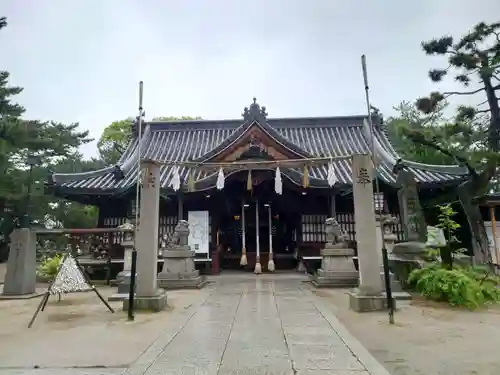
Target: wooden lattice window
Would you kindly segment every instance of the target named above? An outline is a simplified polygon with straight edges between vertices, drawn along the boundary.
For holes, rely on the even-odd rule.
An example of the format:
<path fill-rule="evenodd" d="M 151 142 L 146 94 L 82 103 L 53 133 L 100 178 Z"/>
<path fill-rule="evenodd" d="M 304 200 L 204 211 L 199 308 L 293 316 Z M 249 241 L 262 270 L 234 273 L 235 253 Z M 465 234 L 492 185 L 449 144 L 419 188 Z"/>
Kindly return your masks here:
<path fill-rule="evenodd" d="M 302 242 L 326 242 L 325 223 L 327 215 L 318 215 L 309 214 L 305 215 L 302 215 L 301 219 L 302 235 Z"/>
<path fill-rule="evenodd" d="M 336 213 L 336 219 L 337 221 L 348 236 L 350 240 L 354 241 L 356 238 L 355 231 L 355 227 L 354 214 L 352 213 Z"/>
<path fill-rule="evenodd" d="M 167 241 L 171 234 L 174 233 L 175 227 L 177 225 L 178 221 L 178 217 L 176 216 L 167 216 L 165 217 L 160 217 L 159 220 L 159 231 L 158 235 L 159 237 L 158 239 L 160 248 L 166 246 Z"/>
<path fill-rule="evenodd" d="M 103 225 L 106 228 L 116 228 L 121 225 L 125 223 L 127 219 L 124 217 L 106 217 L 108 218 L 104 218 Z M 102 237 L 102 242 L 104 243 L 108 243 L 111 236 L 112 240 L 112 244 L 120 244 L 123 240 L 123 233 L 114 233 L 110 236 L 109 234 L 104 234 Z"/>

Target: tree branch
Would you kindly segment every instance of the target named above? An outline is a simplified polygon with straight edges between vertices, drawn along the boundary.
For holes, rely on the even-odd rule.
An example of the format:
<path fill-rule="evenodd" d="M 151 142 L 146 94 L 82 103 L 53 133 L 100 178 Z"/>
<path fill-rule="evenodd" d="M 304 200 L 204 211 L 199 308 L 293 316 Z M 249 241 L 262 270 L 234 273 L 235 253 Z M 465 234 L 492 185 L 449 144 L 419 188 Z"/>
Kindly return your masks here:
<path fill-rule="evenodd" d="M 117 143 L 115 142 L 113 142 L 113 148 L 117 151 L 121 153 L 124 153 L 125 149 L 126 148 L 124 148 Z"/>
<path fill-rule="evenodd" d="M 472 95 L 480 92 L 486 90 L 483 88 L 479 88 L 479 89 L 467 92 L 445 92 L 442 94 L 443 96 L 458 95 Z"/>
<path fill-rule="evenodd" d="M 492 111 L 489 108 L 488 109 L 478 110 L 477 109 L 475 113 L 476 115 L 478 114 L 489 113 Z"/>
<path fill-rule="evenodd" d="M 478 175 L 473 167 L 469 163 L 465 158 L 459 156 L 454 154 L 448 150 L 440 146 L 435 142 L 430 141 L 426 139 L 422 136 L 422 138 L 414 135 L 410 134 L 408 136 L 414 143 L 429 147 L 438 151 L 450 157 L 455 160 L 459 164 L 465 165 L 469 172 L 469 175 L 474 176 Z"/>

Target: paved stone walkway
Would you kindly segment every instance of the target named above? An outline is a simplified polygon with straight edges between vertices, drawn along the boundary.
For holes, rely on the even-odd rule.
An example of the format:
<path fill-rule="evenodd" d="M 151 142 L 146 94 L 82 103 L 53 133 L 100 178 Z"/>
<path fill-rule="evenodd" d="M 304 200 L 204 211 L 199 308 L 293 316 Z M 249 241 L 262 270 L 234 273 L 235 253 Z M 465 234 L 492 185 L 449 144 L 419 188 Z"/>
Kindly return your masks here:
<path fill-rule="evenodd" d="M 131 375 L 141 374 L 224 375 L 234 374 L 277 375 L 285 374 L 308 375 L 387 375 L 384 369 L 364 350 L 365 362 L 353 349 L 342 335 L 347 335 L 351 341 L 355 340 L 345 330 L 341 334 L 337 331 L 340 324 L 332 315 L 329 320 L 318 305 L 318 300 L 308 291 L 308 287 L 297 279 L 280 280 L 278 276 L 269 279 L 221 277 L 209 298 L 201 305 L 187 322 L 160 351 L 154 345 L 150 348 L 157 355 L 153 363 L 148 366 L 140 359 L 124 374 Z M 374 368 L 367 371 L 370 366 Z"/>
<path fill-rule="evenodd" d="M 207 287 L 206 299 L 194 304 L 182 314 L 173 317 L 155 342 L 128 368 L 68 368 L 29 370 L 12 369 L 1 370 L 0 374 L 73 375 L 220 375 L 238 374 L 247 375 L 390 375 L 345 328 L 311 291 L 309 284 L 302 282 L 303 276 L 263 275 L 259 277 L 250 274 L 236 275 L 223 275 L 214 279 L 215 283 Z"/>

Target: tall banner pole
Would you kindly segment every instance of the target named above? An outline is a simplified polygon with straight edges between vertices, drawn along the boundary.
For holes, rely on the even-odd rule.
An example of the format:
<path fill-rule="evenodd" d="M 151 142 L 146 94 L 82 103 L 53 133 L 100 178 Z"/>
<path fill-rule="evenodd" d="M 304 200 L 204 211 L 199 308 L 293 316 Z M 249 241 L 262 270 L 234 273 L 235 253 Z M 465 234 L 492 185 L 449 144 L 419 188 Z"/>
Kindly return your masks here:
<path fill-rule="evenodd" d="M 380 187 L 378 175 L 377 158 L 375 154 L 375 137 L 371 109 L 369 94 L 369 88 L 367 71 L 366 56 L 362 54 L 361 59 L 365 91 L 365 95 L 367 110 L 368 120 L 370 131 L 371 151 L 375 182 L 375 189 L 378 197 L 380 195 Z M 384 210 L 384 205 L 379 212 L 379 219 L 382 244 L 382 256 L 387 303 L 388 311 L 389 323 L 394 325 L 394 310 L 395 310 L 390 278 L 390 274 L 387 249 L 385 243 L 385 235 L 382 211 Z M 374 198 L 373 206 L 376 211 L 376 203 Z"/>
<path fill-rule="evenodd" d="M 262 273 L 262 269 L 260 261 L 260 249 L 259 222 L 259 202 L 257 199 L 256 204 L 255 210 L 256 216 L 256 262 L 254 270 L 255 275 L 256 274 L 260 274 Z"/>
<path fill-rule="evenodd" d="M 273 250 L 272 229 L 272 208 L 270 203 L 268 206 L 268 217 L 269 237 L 269 254 L 268 267 L 267 267 L 270 272 L 274 272 L 275 270 L 275 266 L 273 256 Z"/>
<path fill-rule="evenodd" d="M 242 231 L 241 229 L 242 237 L 242 253 L 240 263 L 241 266 L 245 266 L 248 264 L 246 252 L 246 234 L 245 213 L 245 203 L 243 200 L 241 210 L 241 221 Z"/>
<path fill-rule="evenodd" d="M 139 219 L 140 221 L 139 213 L 141 181 L 141 152 L 142 124 L 144 114 L 143 107 L 143 81 L 139 81 L 139 101 L 137 123 L 138 130 L 137 141 L 137 165 L 136 188 L 135 213 L 135 224 L 134 244 L 131 256 L 131 270 L 129 294 L 128 315 L 128 320 L 132 321 L 135 319 L 134 314 L 134 302 L 136 278 L 137 260 L 137 247 L 139 232 Z"/>

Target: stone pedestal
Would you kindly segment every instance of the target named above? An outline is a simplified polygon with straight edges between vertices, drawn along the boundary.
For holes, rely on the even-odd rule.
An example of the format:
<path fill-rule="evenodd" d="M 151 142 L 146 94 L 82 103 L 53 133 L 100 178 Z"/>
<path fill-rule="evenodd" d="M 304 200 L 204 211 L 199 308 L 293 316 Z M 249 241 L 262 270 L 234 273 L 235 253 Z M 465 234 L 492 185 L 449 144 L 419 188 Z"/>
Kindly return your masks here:
<path fill-rule="evenodd" d="M 159 287 L 166 289 L 197 288 L 203 287 L 206 283 L 205 279 L 199 272 L 195 267 L 194 260 L 195 252 L 191 250 L 187 245 L 174 250 L 167 250 L 163 252 L 164 264 L 162 272 L 158 274 L 158 281 Z"/>
<path fill-rule="evenodd" d="M 195 267 L 194 260 L 195 252 L 191 250 L 188 244 L 189 226 L 188 221 L 180 220 L 176 227 L 174 235 L 172 239 L 172 244 L 163 252 L 164 262 L 163 270 L 158 276 L 158 282 L 160 287 L 166 289 L 195 288 L 202 288 L 206 283 L 205 277 L 200 276 L 199 272 Z"/>
<path fill-rule="evenodd" d="M 358 285 L 358 273 L 355 268 L 352 258 L 354 254 L 354 250 L 349 248 L 345 248 L 343 244 L 328 244 L 326 248 L 321 250 L 321 256 L 323 257 L 321 267 L 312 278 L 312 282 L 315 287 L 353 287 Z"/>
<path fill-rule="evenodd" d="M 389 259 L 389 263 L 399 281 L 405 284 L 411 271 L 417 268 L 422 268 L 425 264 L 425 258 L 427 251 L 427 247 L 425 243 L 419 242 L 402 242 L 394 245 Z"/>
<path fill-rule="evenodd" d="M 116 281 L 118 286 L 118 293 L 120 294 L 124 293 L 128 293 L 130 284 L 131 270 L 131 263 L 133 247 L 133 242 L 131 239 L 130 241 L 126 240 L 122 244 L 124 247 L 124 265 L 123 270 L 118 273 L 116 277 Z"/>
<path fill-rule="evenodd" d="M 10 236 L 11 241 L 6 273 L 3 288 L 3 295 L 11 297 L 16 296 L 28 296 L 36 292 L 36 234 L 28 228 L 15 229 Z"/>

